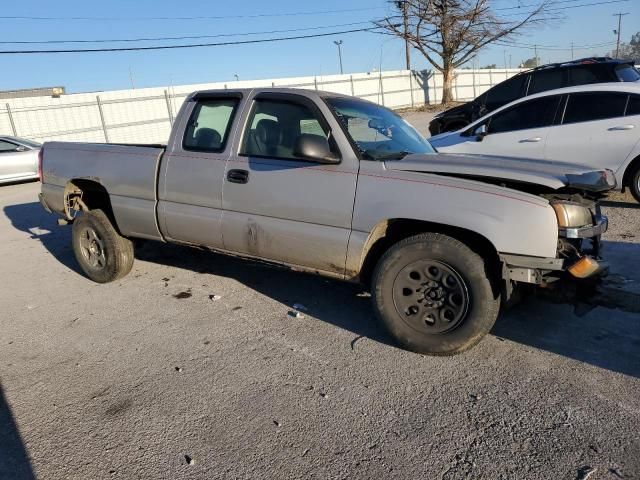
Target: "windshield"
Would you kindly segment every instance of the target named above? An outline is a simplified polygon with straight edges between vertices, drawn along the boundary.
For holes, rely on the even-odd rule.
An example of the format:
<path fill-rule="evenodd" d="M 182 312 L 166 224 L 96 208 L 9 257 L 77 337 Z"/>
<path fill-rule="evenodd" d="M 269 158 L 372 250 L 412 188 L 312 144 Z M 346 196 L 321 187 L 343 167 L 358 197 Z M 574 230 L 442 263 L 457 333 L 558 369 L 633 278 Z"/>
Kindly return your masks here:
<path fill-rule="evenodd" d="M 633 66 L 626 64 L 628 65 L 621 65 L 616 68 L 616 73 L 620 81 L 627 82 L 634 82 L 640 80 L 640 74 Z"/>
<path fill-rule="evenodd" d="M 400 159 L 408 154 L 415 153 L 423 154 L 428 153 L 435 153 L 434 148 L 412 126 L 399 116 L 390 110 L 372 103 L 349 98 L 330 98 L 326 101 L 345 126 L 348 134 L 366 159 L 373 160 L 381 160 Z"/>

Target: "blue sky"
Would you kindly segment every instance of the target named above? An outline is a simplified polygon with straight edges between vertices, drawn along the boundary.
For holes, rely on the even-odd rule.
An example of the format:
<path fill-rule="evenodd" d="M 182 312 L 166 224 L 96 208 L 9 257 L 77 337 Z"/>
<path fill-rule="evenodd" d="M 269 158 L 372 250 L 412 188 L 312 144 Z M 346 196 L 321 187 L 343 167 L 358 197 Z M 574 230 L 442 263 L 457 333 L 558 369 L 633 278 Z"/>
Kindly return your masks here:
<path fill-rule="evenodd" d="M 242 79 L 249 79 L 339 73 L 337 49 L 332 40 L 342 39 L 345 72 L 364 72 L 374 68 L 393 69 L 404 68 L 403 41 L 390 37 L 368 33 L 352 33 L 338 36 L 265 44 L 162 51 L 41 55 L 0 55 L 0 89 L 27 88 L 41 86 L 64 85 L 68 92 L 96 91 L 131 87 L 130 69 L 136 87 L 233 80 L 235 73 Z M 3 5 L 0 16 L 105 17 L 171 17 L 171 20 L 29 20 L 0 18 L 0 42 L 24 41 L 126 38 L 192 35 L 214 35 L 294 29 L 363 22 L 384 16 L 391 8 L 386 0 L 326 0 L 321 3 L 286 0 L 232 2 L 196 0 L 180 2 L 165 0 L 114 0 L 100 2 L 81 0 L 25 0 Z M 623 20 L 623 40 L 628 41 L 632 33 L 640 30 L 640 0 L 563 10 L 567 18 L 548 27 L 528 32 L 516 40 L 521 43 L 545 45 L 539 51 L 542 62 L 570 59 L 570 45 L 590 45 L 616 41 L 612 29 L 617 27 L 614 12 L 630 12 Z M 480 66 L 494 63 L 502 67 L 505 58 L 515 66 L 523 59 L 533 56 L 533 50 L 494 46 L 481 51 L 476 62 Z M 358 11 L 309 15 L 214 19 L 186 21 L 174 17 L 246 15 L 338 10 L 363 9 Z M 2 43 L 0 50 L 28 48 L 86 48 L 94 45 L 17 45 Z M 576 57 L 607 52 L 610 46 L 585 50 L 575 49 Z M 412 66 L 416 69 L 429 68 L 429 64 L 414 50 Z M 518 5 L 518 0 L 495 0 L 497 9 Z M 562 6 L 594 3 L 599 0 L 578 0 L 558 4 Z M 202 41 L 239 40 L 250 37 L 232 37 Z M 315 32 L 293 32 L 263 36 L 283 36 Z M 338 28 L 334 30 L 362 28 L 364 24 Z M 519 0 L 522 5 L 534 4 L 535 0 Z M 177 43 L 155 41 L 146 45 Z M 180 43 L 198 42 L 200 40 L 184 40 Z"/>

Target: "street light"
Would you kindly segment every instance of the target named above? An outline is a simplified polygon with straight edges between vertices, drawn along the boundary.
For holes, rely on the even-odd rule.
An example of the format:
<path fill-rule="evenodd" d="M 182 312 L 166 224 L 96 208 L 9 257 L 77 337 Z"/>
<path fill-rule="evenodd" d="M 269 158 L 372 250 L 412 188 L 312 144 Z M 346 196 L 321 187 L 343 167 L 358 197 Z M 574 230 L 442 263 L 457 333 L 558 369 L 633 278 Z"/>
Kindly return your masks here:
<path fill-rule="evenodd" d="M 334 41 L 334 43 L 338 48 L 339 57 L 340 69 L 340 73 L 343 74 L 343 67 L 341 50 L 341 46 L 343 43 L 342 39 L 338 41 Z"/>

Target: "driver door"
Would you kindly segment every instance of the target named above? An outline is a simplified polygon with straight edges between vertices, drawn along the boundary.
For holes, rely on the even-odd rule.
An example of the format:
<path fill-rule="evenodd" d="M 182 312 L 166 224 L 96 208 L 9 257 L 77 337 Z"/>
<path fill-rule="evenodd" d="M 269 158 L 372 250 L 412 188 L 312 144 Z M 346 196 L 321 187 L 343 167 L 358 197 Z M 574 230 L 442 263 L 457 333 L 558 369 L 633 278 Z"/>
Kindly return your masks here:
<path fill-rule="evenodd" d="M 347 246 L 350 233 L 358 169 L 358 162 L 340 128 L 327 106 L 301 94 L 277 93 L 261 93 L 252 100 L 248 116 L 243 119 L 244 129 L 227 164 L 223 190 L 223 238 L 225 250 L 339 275 L 344 275 Z M 294 147 L 297 138 L 302 134 L 321 135 L 329 138 L 339 162 L 335 164 L 325 164 L 296 157 Z"/>

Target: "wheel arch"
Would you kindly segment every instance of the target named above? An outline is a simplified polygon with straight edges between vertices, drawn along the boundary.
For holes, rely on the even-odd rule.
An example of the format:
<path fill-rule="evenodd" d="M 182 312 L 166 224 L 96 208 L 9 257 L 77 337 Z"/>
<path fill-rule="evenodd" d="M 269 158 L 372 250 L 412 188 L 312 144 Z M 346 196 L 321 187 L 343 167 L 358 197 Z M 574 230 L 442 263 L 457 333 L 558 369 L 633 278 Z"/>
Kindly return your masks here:
<path fill-rule="evenodd" d="M 394 218 L 379 222 L 372 230 L 363 248 L 358 276 L 360 281 L 366 285 L 370 285 L 373 272 L 377 263 L 382 256 L 391 246 L 404 239 L 420 233 L 439 233 L 459 240 L 484 259 L 495 278 L 500 278 L 500 260 L 497 250 L 491 241 L 477 232 L 458 227 L 421 220 L 402 218 Z"/>
<path fill-rule="evenodd" d="M 631 180 L 632 175 L 636 170 L 636 169 L 640 168 L 640 154 L 633 159 L 629 163 L 626 167 L 623 175 L 621 188 L 622 186 L 623 192 L 625 188 L 626 188 L 631 186 Z"/>
<path fill-rule="evenodd" d="M 84 178 L 75 178 L 68 181 L 65 187 L 64 198 L 65 214 L 68 219 L 72 220 L 78 210 L 92 210 L 99 209 L 103 211 L 118 231 L 117 223 L 114 214 L 109 193 L 99 180 Z"/>

